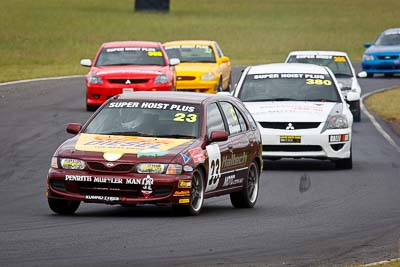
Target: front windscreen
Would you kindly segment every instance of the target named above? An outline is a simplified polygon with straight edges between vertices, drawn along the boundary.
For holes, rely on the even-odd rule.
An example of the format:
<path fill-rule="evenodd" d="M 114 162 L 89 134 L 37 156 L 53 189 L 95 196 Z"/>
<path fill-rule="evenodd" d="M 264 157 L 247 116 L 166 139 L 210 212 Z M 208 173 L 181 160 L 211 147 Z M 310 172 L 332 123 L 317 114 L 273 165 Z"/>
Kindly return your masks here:
<path fill-rule="evenodd" d="M 96 66 L 106 66 L 141 65 L 153 65 L 164 66 L 165 64 L 163 54 L 160 48 L 138 47 L 119 47 L 117 48 L 105 48 L 101 51 L 96 63 Z"/>
<path fill-rule="evenodd" d="M 168 138 L 196 138 L 199 136 L 200 124 L 200 106 L 196 104 L 177 103 L 152 101 L 131 101 L 115 100 L 107 104 L 91 121 L 83 132 L 93 134 L 115 135 L 136 136 Z"/>
<path fill-rule="evenodd" d="M 341 56 L 325 55 L 327 56 L 319 55 L 294 55 L 289 57 L 288 63 L 302 63 L 319 65 L 328 67 L 335 75 L 338 78 L 354 77 L 353 76 L 351 69 L 347 60 L 345 56 Z"/>
<path fill-rule="evenodd" d="M 211 63 L 215 63 L 216 61 L 215 55 L 211 46 L 203 45 L 183 45 L 179 46 L 167 46 L 164 48 L 169 58 L 176 58 L 180 59 L 180 62 L 198 62 Z"/>
<path fill-rule="evenodd" d="M 396 31 L 392 32 L 388 32 L 381 35 L 378 38 L 375 42 L 374 45 L 376 45 L 389 46 L 400 45 L 400 31 Z"/>
<path fill-rule="evenodd" d="M 319 74 L 291 73 L 269 73 L 267 74 L 261 74 L 247 75 L 239 92 L 239 98 L 244 102 L 271 101 L 306 101 L 329 102 L 342 102 L 334 83 L 329 75 Z"/>

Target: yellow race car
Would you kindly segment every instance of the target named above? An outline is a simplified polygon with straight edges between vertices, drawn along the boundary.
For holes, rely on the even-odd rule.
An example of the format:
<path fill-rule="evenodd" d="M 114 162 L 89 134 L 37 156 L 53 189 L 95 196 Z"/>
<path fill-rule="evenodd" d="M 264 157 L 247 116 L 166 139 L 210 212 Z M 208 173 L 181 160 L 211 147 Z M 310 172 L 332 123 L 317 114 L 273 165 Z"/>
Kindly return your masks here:
<path fill-rule="evenodd" d="M 179 58 L 181 63 L 175 66 L 176 72 L 176 89 L 180 91 L 186 91 L 212 93 L 230 90 L 231 78 L 231 66 L 230 59 L 224 55 L 220 47 L 215 41 L 199 40 L 187 40 L 183 41 L 176 41 L 168 42 L 163 44 L 165 50 L 169 58 Z"/>

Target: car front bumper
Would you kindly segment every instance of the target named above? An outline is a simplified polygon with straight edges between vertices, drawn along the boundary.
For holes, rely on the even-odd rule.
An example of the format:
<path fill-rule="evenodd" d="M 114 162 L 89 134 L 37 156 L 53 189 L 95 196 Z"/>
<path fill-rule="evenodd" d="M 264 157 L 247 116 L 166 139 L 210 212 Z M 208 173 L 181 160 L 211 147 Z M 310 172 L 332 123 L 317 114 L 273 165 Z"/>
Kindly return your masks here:
<path fill-rule="evenodd" d="M 321 132 L 323 122 L 320 127 L 312 129 L 292 130 L 270 129 L 261 128 L 261 132 L 263 145 L 263 158 L 306 158 L 329 159 L 338 159 L 349 158 L 351 153 L 351 144 L 352 134 L 350 128 L 326 130 L 322 133 Z M 339 141 L 330 141 L 330 138 L 338 138 L 339 136 Z M 286 142 L 291 139 L 296 139 L 296 142 Z M 340 142 L 340 137 L 344 137 Z M 345 140 L 346 136 L 348 140 Z"/>
<path fill-rule="evenodd" d="M 100 85 L 94 84 L 86 84 L 87 92 L 87 105 L 100 105 L 104 103 L 108 99 L 123 92 L 123 89 L 127 88 L 131 89 L 135 91 L 172 91 L 173 87 L 172 83 L 160 84 L 150 84 L 152 83 L 144 84 L 132 84 L 128 85 L 122 84 L 113 84 L 105 83 Z"/>
<path fill-rule="evenodd" d="M 191 175 L 139 174 L 117 174 L 95 173 L 87 171 L 76 171 L 52 168 L 49 171 L 47 181 L 47 197 L 56 199 L 75 200 L 91 203 L 118 204 L 157 204 L 161 205 L 182 204 L 189 204 L 190 200 L 190 188 L 178 188 L 178 184 L 179 180 L 191 180 Z"/>
<path fill-rule="evenodd" d="M 377 56 L 373 55 L 376 59 L 369 61 L 365 61 L 365 60 L 361 62 L 362 70 L 368 73 L 400 73 L 400 61 L 399 63 L 400 56 L 396 59 L 384 59 L 386 60 L 377 59 Z"/>
<path fill-rule="evenodd" d="M 176 87 L 177 91 L 199 92 L 204 93 L 216 93 L 219 81 L 218 80 L 204 81 L 203 81 L 198 78 L 197 79 L 191 80 L 177 80 L 177 85 Z"/>

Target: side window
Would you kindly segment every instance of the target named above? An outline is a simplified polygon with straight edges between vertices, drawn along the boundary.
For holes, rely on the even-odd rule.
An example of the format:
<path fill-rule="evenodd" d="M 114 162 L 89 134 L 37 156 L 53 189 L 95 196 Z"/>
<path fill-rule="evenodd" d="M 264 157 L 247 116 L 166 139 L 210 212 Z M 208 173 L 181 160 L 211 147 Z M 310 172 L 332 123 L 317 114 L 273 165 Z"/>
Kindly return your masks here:
<path fill-rule="evenodd" d="M 246 129 L 248 129 L 245 121 L 242 115 L 239 111 L 238 109 L 234 108 L 239 121 L 240 127 L 241 127 L 241 131 L 244 132 L 248 130 Z"/>
<path fill-rule="evenodd" d="M 224 113 L 227 120 L 228 125 L 230 134 L 235 134 L 241 132 L 241 127 L 238 115 L 233 106 L 233 105 L 227 102 L 220 102 L 222 108 Z M 242 120 L 244 119 L 242 118 L 241 118 Z"/>
<path fill-rule="evenodd" d="M 250 128 L 253 130 L 255 130 L 257 128 L 257 124 L 254 119 L 250 113 L 250 111 L 249 113 L 247 110 L 246 115 L 250 124 Z"/>
<path fill-rule="evenodd" d="M 216 103 L 211 103 L 207 108 L 207 135 L 210 136 L 211 132 L 214 131 L 226 131 L 224 123 L 223 118 L 218 107 Z"/>
<path fill-rule="evenodd" d="M 219 57 L 223 57 L 224 56 L 221 49 L 217 43 L 215 43 L 215 48 L 216 46 L 217 53 Z"/>

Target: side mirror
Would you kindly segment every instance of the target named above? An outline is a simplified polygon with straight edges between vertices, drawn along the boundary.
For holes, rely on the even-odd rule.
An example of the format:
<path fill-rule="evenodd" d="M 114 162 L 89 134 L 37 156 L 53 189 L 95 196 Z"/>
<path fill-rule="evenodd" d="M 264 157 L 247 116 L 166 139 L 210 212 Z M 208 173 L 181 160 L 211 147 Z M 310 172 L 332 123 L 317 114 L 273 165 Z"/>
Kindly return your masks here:
<path fill-rule="evenodd" d="M 223 63 L 227 63 L 231 60 L 229 59 L 231 58 L 224 56 L 220 58 L 220 62 Z"/>
<path fill-rule="evenodd" d="M 365 43 L 364 42 L 364 47 L 367 48 L 369 48 L 371 45 L 371 43 L 369 42 Z"/>
<path fill-rule="evenodd" d="M 81 131 L 82 125 L 79 123 L 69 123 L 67 126 L 66 131 L 71 134 L 75 134 L 79 133 L 80 129 Z"/>
<path fill-rule="evenodd" d="M 81 65 L 85 67 L 91 67 L 92 65 L 92 63 L 90 59 L 82 59 L 80 62 Z"/>
<path fill-rule="evenodd" d="M 367 72 L 363 71 L 360 72 L 356 75 L 360 78 L 366 78 L 367 76 Z"/>
<path fill-rule="evenodd" d="M 348 91 L 346 100 L 350 102 L 353 101 L 358 101 L 360 98 L 360 93 L 354 92 L 349 92 Z"/>
<path fill-rule="evenodd" d="M 212 132 L 211 133 L 210 138 L 210 142 L 215 142 L 224 141 L 228 140 L 228 133 L 224 131 L 214 131 Z"/>
<path fill-rule="evenodd" d="M 173 58 L 169 59 L 169 64 L 170 66 L 174 66 L 180 64 L 180 60 L 177 58 Z"/>

